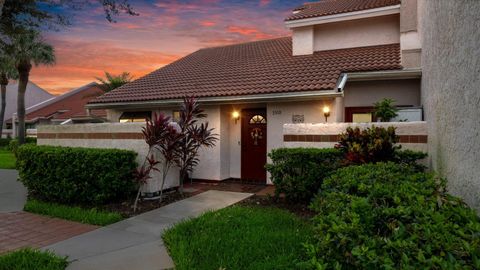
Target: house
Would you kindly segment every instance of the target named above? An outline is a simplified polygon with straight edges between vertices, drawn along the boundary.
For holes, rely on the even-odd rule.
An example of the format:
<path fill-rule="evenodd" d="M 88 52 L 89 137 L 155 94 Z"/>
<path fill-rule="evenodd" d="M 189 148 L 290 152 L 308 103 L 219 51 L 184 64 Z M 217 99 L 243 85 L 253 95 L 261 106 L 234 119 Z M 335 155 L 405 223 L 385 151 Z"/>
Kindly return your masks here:
<path fill-rule="evenodd" d="M 85 105 L 94 98 L 104 93 L 100 88 L 97 83 L 93 82 L 76 89 L 69 91 L 61 95 L 53 97 L 47 100 L 26 108 L 25 124 L 27 128 L 34 129 L 39 125 L 53 125 L 77 123 L 98 123 L 105 122 L 106 112 L 105 110 L 92 110 L 88 115 L 85 109 Z M 7 123 L 12 123 L 12 119 L 17 119 L 15 112 L 13 116 Z M 15 125 L 17 121 L 13 124 Z"/>
<path fill-rule="evenodd" d="M 6 96 L 6 103 L 4 125 L 5 129 L 3 131 L 3 136 L 12 136 L 12 132 L 11 117 L 17 110 L 18 83 L 17 81 L 12 81 L 7 85 Z M 26 107 L 29 107 L 52 98 L 55 96 L 41 88 L 32 82 L 28 82 L 26 91 L 25 96 L 25 103 Z"/>
<path fill-rule="evenodd" d="M 422 120 L 421 77 L 421 42 L 417 13 L 421 7 L 416 1 L 384 0 L 322 0 L 295 8 L 290 16 L 285 19 L 285 25 L 293 34 L 289 37 L 202 49 L 145 76 L 90 101 L 86 107 L 90 110 L 107 109 L 107 119 L 112 122 L 130 122 L 141 121 L 155 113 L 161 112 L 175 117 L 177 108 L 184 96 L 197 96 L 208 116 L 207 120 L 220 136 L 217 146 L 202 153 L 200 163 L 192 178 L 218 180 L 234 178 L 264 183 L 268 180 L 264 167 L 267 160 L 267 153 L 274 148 L 283 146 L 283 125 L 289 123 L 371 122 L 375 120 L 372 114 L 372 104 L 384 98 L 393 98 L 398 106 L 408 110 L 404 117 L 411 120 Z"/>

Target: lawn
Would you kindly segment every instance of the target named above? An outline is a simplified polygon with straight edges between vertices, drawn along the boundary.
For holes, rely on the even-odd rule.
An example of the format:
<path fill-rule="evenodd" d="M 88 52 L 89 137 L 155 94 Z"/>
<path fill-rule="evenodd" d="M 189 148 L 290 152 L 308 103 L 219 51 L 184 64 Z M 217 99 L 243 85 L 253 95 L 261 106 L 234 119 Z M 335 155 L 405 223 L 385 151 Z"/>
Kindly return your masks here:
<path fill-rule="evenodd" d="M 0 148 L 0 169 L 15 169 L 15 164 L 16 162 L 14 154 L 10 151 L 4 148 Z"/>
<path fill-rule="evenodd" d="M 19 250 L 0 256 L 0 270 L 65 270 L 68 264 L 67 259 L 57 256 L 50 252 L 44 252 L 27 248 Z"/>
<path fill-rule="evenodd" d="M 234 206 L 214 212 L 208 212 L 197 218 L 185 221 L 166 231 L 163 238 L 175 263 L 177 269 L 293 269 L 297 268 L 296 264 L 303 256 L 304 249 L 302 243 L 309 242 L 313 234 L 311 225 L 303 220 L 284 210 L 273 208 Z"/>
<path fill-rule="evenodd" d="M 123 219 L 120 213 L 110 212 L 94 209 L 87 209 L 79 207 L 70 206 L 53 203 L 49 203 L 31 199 L 29 199 L 24 207 L 25 211 L 38 214 L 70 220 L 87 224 L 98 225 L 103 226 L 117 222 Z"/>

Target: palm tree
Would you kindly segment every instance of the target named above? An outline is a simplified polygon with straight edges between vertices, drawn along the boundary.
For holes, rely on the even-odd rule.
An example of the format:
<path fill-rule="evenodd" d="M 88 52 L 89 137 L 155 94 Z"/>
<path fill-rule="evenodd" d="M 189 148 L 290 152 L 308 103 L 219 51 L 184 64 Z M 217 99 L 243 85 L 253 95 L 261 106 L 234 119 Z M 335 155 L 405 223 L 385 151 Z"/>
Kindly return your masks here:
<path fill-rule="evenodd" d="M 25 140 L 25 94 L 32 65 L 38 66 L 39 65 L 51 65 L 55 63 L 55 59 L 54 48 L 45 42 L 39 33 L 35 31 L 21 31 L 11 37 L 11 42 L 9 45 L 9 51 L 13 60 L 19 76 L 17 106 L 18 128 L 18 136 L 19 144 L 23 144 Z"/>
<path fill-rule="evenodd" d="M 3 49 L 0 53 L 0 78 L 1 98 L 0 121 L 0 138 L 1 138 L 3 130 L 5 112 L 6 104 L 6 88 L 9 82 L 9 79 L 17 79 L 17 73 L 14 66 L 13 61 L 10 57 L 9 58 Z"/>
<path fill-rule="evenodd" d="M 123 72 L 122 74 L 118 75 L 113 75 L 108 72 L 105 72 L 105 79 L 97 77 L 96 79 L 100 82 L 100 87 L 105 93 L 109 92 L 114 89 L 119 87 L 132 81 L 133 77 L 127 72 Z"/>

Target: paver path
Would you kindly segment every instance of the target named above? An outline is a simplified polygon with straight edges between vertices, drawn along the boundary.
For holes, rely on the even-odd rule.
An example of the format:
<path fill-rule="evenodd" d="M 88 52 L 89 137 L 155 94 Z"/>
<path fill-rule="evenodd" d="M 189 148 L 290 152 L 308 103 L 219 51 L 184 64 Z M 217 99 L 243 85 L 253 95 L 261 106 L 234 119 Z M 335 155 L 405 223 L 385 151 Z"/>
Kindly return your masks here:
<path fill-rule="evenodd" d="M 33 248 L 45 246 L 98 228 L 97 226 L 87 225 L 55 218 L 46 217 L 21 211 L 26 201 L 27 194 L 27 190 L 21 183 L 17 181 L 18 173 L 16 170 L 2 170 L 0 172 L 0 254 L 20 248 L 25 247 L 33 247 Z"/>
<path fill-rule="evenodd" d="M 112 269 L 118 270 L 125 269 L 141 269 L 145 270 L 156 269 L 167 269 L 175 267 L 163 243 L 161 236 L 164 230 L 184 219 L 197 216 L 208 210 L 216 210 L 229 206 L 254 194 L 222 191 L 210 190 L 205 192 L 160 208 L 125 220 L 43 248 L 53 251 L 59 255 L 68 256 L 71 263 L 68 269 L 101 269 L 105 270 Z"/>

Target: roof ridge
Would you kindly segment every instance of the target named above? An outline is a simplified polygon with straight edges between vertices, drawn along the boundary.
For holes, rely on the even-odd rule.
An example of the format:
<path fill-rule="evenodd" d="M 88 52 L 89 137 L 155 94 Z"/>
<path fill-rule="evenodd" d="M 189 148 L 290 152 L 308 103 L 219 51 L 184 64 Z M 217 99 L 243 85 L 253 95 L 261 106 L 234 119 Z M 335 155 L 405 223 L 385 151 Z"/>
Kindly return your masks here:
<path fill-rule="evenodd" d="M 279 37 L 266 39 L 251 41 L 237 43 L 224 45 L 215 46 L 202 48 L 197 51 L 209 49 L 214 49 L 228 47 L 236 46 L 241 45 L 257 43 L 272 41 L 291 38 L 291 36 L 282 36 L 284 37 Z"/>

